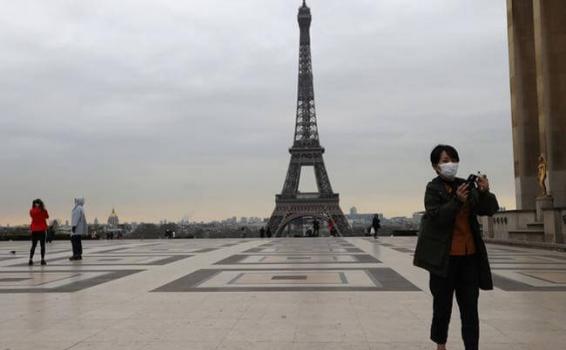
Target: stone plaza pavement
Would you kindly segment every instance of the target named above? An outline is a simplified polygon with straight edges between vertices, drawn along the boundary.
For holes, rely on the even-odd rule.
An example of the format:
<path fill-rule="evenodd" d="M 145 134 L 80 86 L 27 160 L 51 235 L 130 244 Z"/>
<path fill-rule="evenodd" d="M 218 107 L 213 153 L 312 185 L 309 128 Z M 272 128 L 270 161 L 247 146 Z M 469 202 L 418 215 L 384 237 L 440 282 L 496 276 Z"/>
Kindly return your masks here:
<path fill-rule="evenodd" d="M 70 242 L 55 242 L 48 245 L 47 266 L 27 266 L 28 242 L 0 242 L 0 350 L 11 349 L 186 349 L 190 350 L 227 349 L 305 350 L 328 349 L 435 349 L 428 337 L 431 314 L 431 302 L 427 272 L 411 266 L 415 238 L 382 238 L 377 242 L 370 238 L 296 238 L 292 239 L 158 240 L 86 241 L 83 261 L 68 262 Z M 566 253 L 493 245 L 489 248 L 496 289 L 480 295 L 481 349 L 566 349 Z M 459 328 L 459 315 L 455 304 L 448 349 L 462 349 Z"/>

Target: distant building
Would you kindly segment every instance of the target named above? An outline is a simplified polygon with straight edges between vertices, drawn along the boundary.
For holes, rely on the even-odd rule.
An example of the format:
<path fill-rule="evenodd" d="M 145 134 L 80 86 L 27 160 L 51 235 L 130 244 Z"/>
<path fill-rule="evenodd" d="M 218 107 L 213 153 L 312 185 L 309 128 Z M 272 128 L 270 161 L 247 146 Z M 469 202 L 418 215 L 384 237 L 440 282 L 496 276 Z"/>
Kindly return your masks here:
<path fill-rule="evenodd" d="M 349 215 L 345 215 L 347 221 L 352 227 L 357 226 L 369 227 L 372 224 L 373 218 L 376 213 L 358 213 L 357 207 L 351 207 Z M 383 214 L 377 213 L 378 217 L 383 221 Z"/>
<path fill-rule="evenodd" d="M 425 213 L 424 211 L 414 212 L 412 218 L 415 225 L 420 226 L 421 221 Z"/>
<path fill-rule="evenodd" d="M 114 207 L 107 221 L 108 226 L 113 227 L 117 227 L 119 224 L 119 219 L 116 213 Z"/>
<path fill-rule="evenodd" d="M 114 207 L 107 221 L 107 225 L 104 231 L 106 232 L 106 238 L 109 239 L 117 238 L 121 238 L 123 234 L 123 230 L 119 225 L 119 219 L 116 213 Z"/>
<path fill-rule="evenodd" d="M 414 229 L 415 227 L 415 223 L 413 219 L 414 218 L 402 217 L 393 217 L 385 220 L 385 224 L 391 226 L 396 227 L 402 229 Z"/>
<path fill-rule="evenodd" d="M 357 215 L 358 213 L 358 211 L 356 207 L 355 206 L 351 208 L 350 211 L 350 215 L 353 216 Z"/>
<path fill-rule="evenodd" d="M 238 222 L 237 217 L 233 216 L 235 217 L 228 218 L 222 221 L 223 224 L 230 225 L 234 225 L 238 224 Z"/>

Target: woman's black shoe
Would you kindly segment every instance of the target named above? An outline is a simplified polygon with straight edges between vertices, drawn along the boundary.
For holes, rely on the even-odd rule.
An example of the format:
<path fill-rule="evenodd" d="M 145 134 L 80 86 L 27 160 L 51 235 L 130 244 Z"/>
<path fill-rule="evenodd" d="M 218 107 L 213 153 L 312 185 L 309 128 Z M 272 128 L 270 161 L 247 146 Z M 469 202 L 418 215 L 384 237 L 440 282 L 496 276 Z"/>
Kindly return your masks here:
<path fill-rule="evenodd" d="M 33 265 L 33 261 L 31 260 L 29 260 L 28 265 L 31 266 Z"/>
<path fill-rule="evenodd" d="M 47 265 L 46 261 L 45 260 L 41 260 L 41 265 Z"/>

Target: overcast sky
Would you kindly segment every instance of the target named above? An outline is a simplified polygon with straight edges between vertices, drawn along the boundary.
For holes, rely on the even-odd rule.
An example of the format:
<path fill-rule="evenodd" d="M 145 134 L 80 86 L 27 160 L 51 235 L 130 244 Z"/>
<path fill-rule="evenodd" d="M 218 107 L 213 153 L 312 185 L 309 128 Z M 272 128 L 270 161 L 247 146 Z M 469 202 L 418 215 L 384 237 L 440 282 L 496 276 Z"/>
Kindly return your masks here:
<path fill-rule="evenodd" d="M 75 196 L 85 196 L 88 221 L 98 218 L 105 221 L 114 206 L 122 221 L 156 221 L 163 219 L 211 220 L 233 216 L 269 216 L 274 206 L 274 195 L 281 191 L 289 160 L 295 118 L 299 34 L 296 16 L 301 0 L 100 0 L 86 1 L 0 0 L 0 225 L 26 223 L 29 206 L 35 197 L 43 198 L 53 217 L 68 220 Z M 436 143 L 451 143 L 459 149 L 462 159 L 460 176 L 479 170 L 487 173 L 503 207 L 515 208 L 514 194 L 505 0 L 307 0 L 313 15 L 311 30 L 315 93 L 321 144 L 326 148 L 325 161 L 333 188 L 340 194 L 343 211 L 355 205 L 359 212 L 383 212 L 386 216 L 409 215 L 421 209 L 425 184 L 434 176 L 428 160 L 430 151 Z"/>

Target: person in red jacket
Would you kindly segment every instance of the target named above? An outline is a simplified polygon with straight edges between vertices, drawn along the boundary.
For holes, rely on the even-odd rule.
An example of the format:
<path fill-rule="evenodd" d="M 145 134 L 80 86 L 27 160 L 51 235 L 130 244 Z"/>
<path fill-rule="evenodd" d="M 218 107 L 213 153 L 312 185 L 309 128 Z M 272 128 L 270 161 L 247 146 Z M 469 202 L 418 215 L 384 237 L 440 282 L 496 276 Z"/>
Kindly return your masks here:
<path fill-rule="evenodd" d="M 336 232 L 334 220 L 331 217 L 328 222 L 328 229 L 331 237 L 332 235 L 332 237 L 336 236 Z"/>
<path fill-rule="evenodd" d="M 29 265 L 33 265 L 33 258 L 36 246 L 38 242 L 40 242 L 41 250 L 41 265 L 46 265 L 45 256 L 45 250 L 46 232 L 48 227 L 47 220 L 49 217 L 47 210 L 45 208 L 43 201 L 40 199 L 35 199 L 32 204 L 32 208 L 30 210 L 31 223 L 31 227 L 32 245 L 30 253 Z"/>

